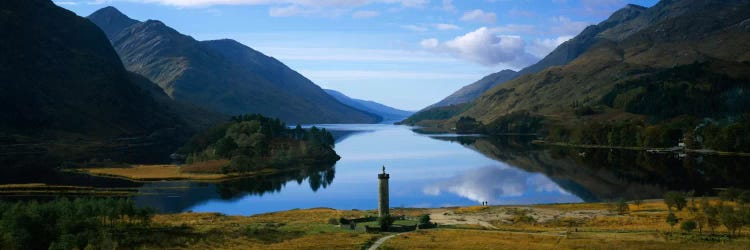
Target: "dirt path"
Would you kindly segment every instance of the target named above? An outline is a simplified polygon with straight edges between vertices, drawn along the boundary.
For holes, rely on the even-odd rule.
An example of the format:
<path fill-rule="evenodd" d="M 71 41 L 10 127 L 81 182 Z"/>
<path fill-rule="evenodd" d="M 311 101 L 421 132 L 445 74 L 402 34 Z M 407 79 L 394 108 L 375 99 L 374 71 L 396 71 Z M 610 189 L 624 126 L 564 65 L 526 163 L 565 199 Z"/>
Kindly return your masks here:
<path fill-rule="evenodd" d="M 398 233 L 400 234 L 396 234 L 383 237 L 377 240 L 373 245 L 368 248 L 368 250 L 375 250 L 379 248 L 380 246 L 388 240 L 403 233 Z"/>

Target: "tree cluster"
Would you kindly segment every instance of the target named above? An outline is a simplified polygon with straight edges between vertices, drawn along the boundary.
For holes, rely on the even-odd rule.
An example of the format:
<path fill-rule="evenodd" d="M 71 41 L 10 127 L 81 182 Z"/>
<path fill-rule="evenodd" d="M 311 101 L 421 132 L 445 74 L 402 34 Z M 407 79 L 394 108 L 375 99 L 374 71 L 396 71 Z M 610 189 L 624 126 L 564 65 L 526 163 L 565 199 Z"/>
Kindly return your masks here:
<path fill-rule="evenodd" d="M 137 208 L 130 199 L 59 199 L 49 202 L 0 202 L 0 249 L 97 249 L 113 243 L 113 235 L 119 235 L 126 227 L 148 227 L 150 220 L 154 213 L 154 209 L 146 208 Z"/>
<path fill-rule="evenodd" d="M 750 225 L 750 207 L 744 205 L 747 203 L 740 202 L 739 197 L 743 193 L 736 189 L 729 189 L 720 194 L 721 199 L 718 203 L 712 204 L 708 199 L 704 198 L 700 202 L 700 206 L 695 202 L 695 198 L 691 197 L 691 203 L 689 209 L 692 218 L 685 218 L 680 227 L 684 231 L 689 233 L 697 228 L 701 234 L 704 228 L 708 228 L 711 232 L 711 234 L 715 234 L 717 228 L 723 225 L 728 231 L 730 236 L 735 236 L 739 235 L 741 228 L 746 225 Z M 664 201 L 670 210 L 670 212 L 665 221 L 672 227 L 681 221 L 672 211 L 673 207 L 677 212 L 687 207 L 686 194 L 672 191 L 665 194 Z M 736 203 L 732 204 L 725 202 L 731 199 L 736 199 Z"/>
<path fill-rule="evenodd" d="M 222 168 L 222 172 L 247 172 L 270 166 L 280 166 L 303 160 L 313 161 L 311 160 L 336 161 L 338 157 L 333 150 L 335 141 L 332 135 L 325 128 L 321 129 L 314 126 L 308 130 L 303 129 L 298 125 L 293 129 L 288 128 L 282 121 L 256 114 L 233 117 L 229 123 L 220 125 L 192 138 L 180 151 L 188 156 L 185 162 L 189 164 L 211 160 L 228 159 L 230 163 Z"/>

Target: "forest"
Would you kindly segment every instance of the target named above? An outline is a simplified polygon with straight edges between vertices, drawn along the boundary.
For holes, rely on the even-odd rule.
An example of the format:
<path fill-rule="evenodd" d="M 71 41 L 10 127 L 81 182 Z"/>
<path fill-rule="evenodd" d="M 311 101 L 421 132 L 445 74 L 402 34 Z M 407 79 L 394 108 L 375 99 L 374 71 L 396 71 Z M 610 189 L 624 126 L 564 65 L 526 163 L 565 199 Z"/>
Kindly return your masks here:
<path fill-rule="evenodd" d="M 71 200 L 66 198 L 62 198 L 47 202 L 27 201 L 10 202 L 0 201 L 0 249 L 101 249 L 114 248 L 139 244 L 147 240 L 154 240 L 149 232 L 151 230 L 150 221 L 155 211 L 149 208 L 137 208 L 131 199 L 96 199 L 92 198 Z"/>
<path fill-rule="evenodd" d="M 226 173 L 238 172 L 242 173 L 269 167 L 280 168 L 295 164 L 332 163 L 341 158 L 333 150 L 335 142 L 332 134 L 324 128 L 320 129 L 314 126 L 309 129 L 304 129 L 299 125 L 292 129 L 280 120 L 256 114 L 232 117 L 230 122 L 211 128 L 206 132 L 195 136 L 177 152 L 186 155 L 186 163 L 190 164 L 223 159 L 230 163 L 221 165 L 219 171 Z"/>

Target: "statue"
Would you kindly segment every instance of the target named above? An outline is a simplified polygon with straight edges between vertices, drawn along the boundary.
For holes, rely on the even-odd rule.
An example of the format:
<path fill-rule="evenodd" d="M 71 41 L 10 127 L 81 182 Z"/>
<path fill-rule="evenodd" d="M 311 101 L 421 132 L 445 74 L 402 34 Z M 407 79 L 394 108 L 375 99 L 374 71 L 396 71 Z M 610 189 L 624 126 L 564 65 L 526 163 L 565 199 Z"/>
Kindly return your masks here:
<path fill-rule="evenodd" d="M 382 169 L 383 174 L 385 174 L 385 167 L 383 164 Z"/>

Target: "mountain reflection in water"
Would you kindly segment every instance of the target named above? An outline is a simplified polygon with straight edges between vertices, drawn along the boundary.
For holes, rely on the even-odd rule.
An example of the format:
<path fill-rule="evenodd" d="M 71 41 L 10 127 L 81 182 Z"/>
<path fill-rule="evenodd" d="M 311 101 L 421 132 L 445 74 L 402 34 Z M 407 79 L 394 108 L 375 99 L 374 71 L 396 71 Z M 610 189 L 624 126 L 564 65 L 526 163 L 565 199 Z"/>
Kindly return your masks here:
<path fill-rule="evenodd" d="M 605 201 L 623 198 L 628 200 L 660 197 L 669 190 L 694 191 L 699 195 L 715 195 L 715 188 L 733 187 L 750 188 L 750 171 L 746 167 L 750 162 L 750 158 L 708 155 L 696 155 L 690 154 L 683 156 L 672 154 L 657 154 L 633 150 L 593 149 L 536 146 L 529 143 L 530 138 L 508 136 L 510 137 L 482 138 L 471 137 L 451 138 L 440 137 L 435 139 L 455 141 L 489 157 L 526 171 L 545 175 L 568 192 L 572 193 L 586 201 Z"/>

